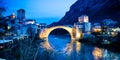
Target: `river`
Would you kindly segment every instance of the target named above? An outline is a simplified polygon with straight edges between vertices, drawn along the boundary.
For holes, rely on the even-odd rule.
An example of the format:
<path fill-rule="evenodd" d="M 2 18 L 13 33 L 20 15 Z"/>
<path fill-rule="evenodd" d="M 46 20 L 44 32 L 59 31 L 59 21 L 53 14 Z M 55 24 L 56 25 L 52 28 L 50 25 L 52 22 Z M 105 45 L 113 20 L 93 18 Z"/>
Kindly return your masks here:
<path fill-rule="evenodd" d="M 47 38 L 41 45 L 43 49 L 43 50 L 40 51 L 40 55 L 39 59 L 42 60 L 120 60 L 120 55 L 119 53 L 115 53 L 103 48 L 99 48 L 99 47 L 88 44 L 82 43 L 78 41 L 74 40 L 72 40 L 68 37 L 64 38 L 66 37 L 63 38 L 54 36 L 50 36 L 52 37 Z"/>

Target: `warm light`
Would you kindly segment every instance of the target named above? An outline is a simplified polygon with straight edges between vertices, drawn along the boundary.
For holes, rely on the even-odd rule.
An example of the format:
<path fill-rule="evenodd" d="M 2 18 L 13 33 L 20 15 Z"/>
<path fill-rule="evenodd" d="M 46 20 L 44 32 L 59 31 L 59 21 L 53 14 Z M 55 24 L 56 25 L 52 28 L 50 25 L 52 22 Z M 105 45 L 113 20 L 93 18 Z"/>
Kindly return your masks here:
<path fill-rule="evenodd" d="M 15 16 L 12 16 L 12 18 L 15 18 Z"/>
<path fill-rule="evenodd" d="M 76 44 L 76 51 L 79 52 L 81 48 L 81 43 L 77 41 Z"/>
<path fill-rule="evenodd" d="M 81 33 L 77 27 L 76 29 L 76 33 L 75 31 L 76 37 L 75 36 L 76 40 L 80 40 L 78 39 L 82 38 L 82 31 Z"/>
<path fill-rule="evenodd" d="M 103 29 L 94 28 L 93 31 L 96 32 L 101 32 L 102 30 Z"/>
<path fill-rule="evenodd" d="M 72 48 L 72 44 L 76 41 L 73 39 L 77 37 L 77 40 L 79 36 L 80 37 L 79 40 L 81 38 L 82 34 L 81 32 L 77 31 L 77 34 L 75 29 L 74 31 L 73 28 L 62 26 L 54 26 L 56 27 L 47 28 L 41 31 L 40 35 L 38 36 L 42 39 L 47 39 L 46 43 L 43 44 L 43 46 L 49 49 L 54 48 L 50 46 L 48 41 L 48 37 L 51 32 L 52 31 L 59 28 L 66 29 L 64 30 L 68 31 L 71 37 L 71 41 L 69 45 L 67 45 L 67 47 L 63 50 L 68 52 L 69 50 L 69 52 L 73 50 L 71 50 Z M 76 44 L 77 46 L 77 48 L 76 48 L 78 52 L 80 50 L 81 44 L 77 42 Z M 57 33 L 59 33 L 58 31 Z M 76 33 L 73 33 L 74 32 Z M 73 36 L 74 35 L 76 36 Z"/>
<path fill-rule="evenodd" d="M 115 35 L 116 37 L 118 33 L 116 32 L 111 32 L 111 33 L 114 38 Z"/>
<path fill-rule="evenodd" d="M 15 18 L 16 17 L 14 12 L 13 14 L 12 12 L 12 14 L 11 18 Z"/>
<path fill-rule="evenodd" d="M 81 22 L 89 22 L 89 17 L 85 15 L 81 15 L 83 16 L 78 17 L 78 21 Z"/>
<path fill-rule="evenodd" d="M 93 52 L 93 56 L 96 58 L 101 58 L 103 55 L 103 50 L 99 49 L 100 48 L 95 48 Z"/>
<path fill-rule="evenodd" d="M 40 38 L 42 39 L 43 38 L 47 38 L 51 31 L 53 31 L 55 29 L 62 28 L 68 31 L 71 36 L 71 39 L 74 38 L 72 32 L 73 34 L 72 29 L 73 28 L 62 26 L 55 26 L 57 27 L 53 27 L 45 29 L 40 33 Z M 59 32 L 58 31 L 58 33 L 59 33 Z"/>

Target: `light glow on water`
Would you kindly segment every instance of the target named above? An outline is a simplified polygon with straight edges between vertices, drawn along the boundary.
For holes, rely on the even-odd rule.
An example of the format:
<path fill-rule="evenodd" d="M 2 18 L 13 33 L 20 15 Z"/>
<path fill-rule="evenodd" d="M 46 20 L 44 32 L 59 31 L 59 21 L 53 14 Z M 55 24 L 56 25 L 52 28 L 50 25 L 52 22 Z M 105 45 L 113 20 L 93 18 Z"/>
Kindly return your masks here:
<path fill-rule="evenodd" d="M 99 48 L 95 47 L 97 48 L 94 48 L 93 55 L 94 56 L 96 60 L 102 57 L 103 55 L 103 50 Z"/>

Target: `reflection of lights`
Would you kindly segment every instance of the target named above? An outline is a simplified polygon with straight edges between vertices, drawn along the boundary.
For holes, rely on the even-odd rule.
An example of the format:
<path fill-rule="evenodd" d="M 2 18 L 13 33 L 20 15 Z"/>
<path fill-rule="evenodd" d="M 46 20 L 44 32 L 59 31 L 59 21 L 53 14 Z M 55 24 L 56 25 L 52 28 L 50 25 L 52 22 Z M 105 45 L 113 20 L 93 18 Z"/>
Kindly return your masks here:
<path fill-rule="evenodd" d="M 4 46 L 0 46 L 0 49 L 4 48 Z"/>
<path fill-rule="evenodd" d="M 66 54 L 70 55 L 74 48 L 75 48 L 76 52 L 79 53 L 81 48 L 81 43 L 77 41 L 73 43 L 77 44 L 74 46 L 72 45 L 74 44 L 68 44 L 66 48 L 65 47 L 64 52 L 66 52 Z"/>
<path fill-rule="evenodd" d="M 65 52 L 66 52 L 66 54 L 70 55 L 71 51 L 72 53 L 72 48 L 73 48 L 71 44 L 66 45 L 68 46 L 62 51 Z"/>
<path fill-rule="evenodd" d="M 93 56 L 97 59 L 102 57 L 103 55 L 103 50 L 99 49 L 100 48 L 95 48 L 93 52 Z"/>
<path fill-rule="evenodd" d="M 82 37 L 82 33 L 78 30 L 80 29 L 76 29 L 76 33 L 75 31 L 76 37 L 74 37 L 78 40 Z"/>
<path fill-rule="evenodd" d="M 76 44 L 76 51 L 79 52 L 81 48 L 81 43 L 77 41 Z"/>

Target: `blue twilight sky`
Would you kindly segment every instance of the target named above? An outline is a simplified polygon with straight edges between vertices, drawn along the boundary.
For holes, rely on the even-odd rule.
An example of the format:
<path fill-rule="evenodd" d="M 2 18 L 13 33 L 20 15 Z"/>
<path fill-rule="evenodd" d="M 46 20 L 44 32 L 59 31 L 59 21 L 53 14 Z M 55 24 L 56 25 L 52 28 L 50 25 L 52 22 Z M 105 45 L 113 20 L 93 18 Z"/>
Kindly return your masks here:
<path fill-rule="evenodd" d="M 31 19 L 36 19 L 37 21 L 41 23 L 45 23 L 49 24 L 55 21 L 59 21 L 65 14 L 69 9 L 71 5 L 77 1 L 78 0 L 6 0 L 7 2 L 6 1 L 7 5 L 7 9 L 8 7 L 7 14 L 5 15 L 9 15 L 13 12 L 15 12 L 19 9 L 22 8 L 26 10 L 26 18 L 30 19 L 33 18 Z"/>

